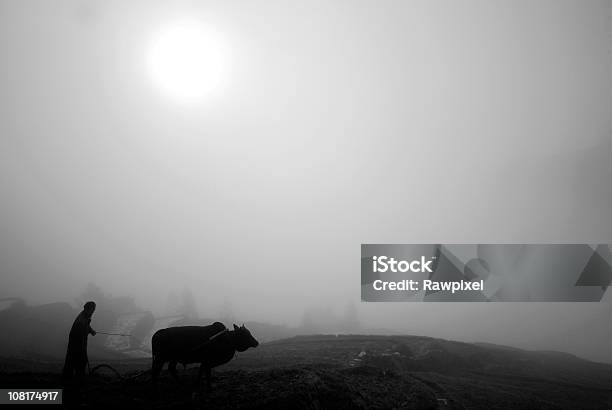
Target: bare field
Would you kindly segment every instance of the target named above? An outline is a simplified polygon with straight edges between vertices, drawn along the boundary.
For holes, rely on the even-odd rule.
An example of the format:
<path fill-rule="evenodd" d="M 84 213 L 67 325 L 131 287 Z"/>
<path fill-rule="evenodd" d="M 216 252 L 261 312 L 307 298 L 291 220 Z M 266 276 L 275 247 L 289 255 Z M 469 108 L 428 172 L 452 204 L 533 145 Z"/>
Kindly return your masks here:
<path fill-rule="evenodd" d="M 533 352 L 499 346 L 462 343 L 417 336 L 321 336 L 303 336 L 267 343 L 243 353 L 238 353 L 233 361 L 214 370 L 212 389 L 195 388 L 194 381 L 198 367 L 179 368 L 180 380 L 179 384 L 164 371 L 157 389 L 151 386 L 149 373 L 150 361 L 142 359 L 105 361 L 119 374 L 104 366 L 95 371 L 80 395 L 68 388 L 67 399 L 79 407 L 102 408 L 147 408 L 162 409 L 185 408 L 292 408 L 304 409 L 341 408 L 402 408 L 425 409 L 448 408 L 551 408 L 612 408 L 612 365 L 589 362 L 567 354 L 552 352 Z M 5 359 L 0 366 L 0 386 L 10 388 L 59 387 L 61 362 Z M 92 360 L 92 367 L 99 365 L 99 361 Z"/>

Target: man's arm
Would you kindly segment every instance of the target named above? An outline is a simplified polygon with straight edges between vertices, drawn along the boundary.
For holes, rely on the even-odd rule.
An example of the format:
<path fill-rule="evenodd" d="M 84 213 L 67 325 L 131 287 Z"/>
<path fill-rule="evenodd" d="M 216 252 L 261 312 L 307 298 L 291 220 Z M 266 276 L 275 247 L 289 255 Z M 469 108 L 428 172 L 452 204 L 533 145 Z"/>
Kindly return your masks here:
<path fill-rule="evenodd" d="M 87 326 L 87 330 L 90 335 L 94 336 L 96 335 L 96 331 L 92 329 L 90 325 L 90 320 Z"/>

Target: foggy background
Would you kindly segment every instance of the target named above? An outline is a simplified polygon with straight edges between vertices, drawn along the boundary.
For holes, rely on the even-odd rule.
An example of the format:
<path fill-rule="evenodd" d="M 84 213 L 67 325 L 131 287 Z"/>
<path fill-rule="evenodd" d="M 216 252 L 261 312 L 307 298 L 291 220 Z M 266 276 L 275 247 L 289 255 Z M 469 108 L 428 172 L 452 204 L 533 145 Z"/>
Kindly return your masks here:
<path fill-rule="evenodd" d="M 202 317 L 213 317 L 229 305 L 238 321 L 256 320 L 297 326 L 308 315 L 340 315 L 355 308 L 362 328 L 575 353 L 584 358 L 612 362 L 612 303 L 377 304 L 360 302 L 360 243 L 612 243 L 612 80 L 612 3 L 608 1 L 511 1 L 361 2 L 356 1 L 266 2 L 0 1 L 0 297 L 22 296 L 29 304 L 74 300 L 91 281 L 113 296 L 133 295 L 138 305 L 162 315 L 170 293 L 191 289 Z M 147 52 L 159 28 L 186 15 L 194 16 L 221 32 L 231 53 L 224 88 L 202 102 L 182 104 L 166 97 L 152 81 L 146 66 Z"/>

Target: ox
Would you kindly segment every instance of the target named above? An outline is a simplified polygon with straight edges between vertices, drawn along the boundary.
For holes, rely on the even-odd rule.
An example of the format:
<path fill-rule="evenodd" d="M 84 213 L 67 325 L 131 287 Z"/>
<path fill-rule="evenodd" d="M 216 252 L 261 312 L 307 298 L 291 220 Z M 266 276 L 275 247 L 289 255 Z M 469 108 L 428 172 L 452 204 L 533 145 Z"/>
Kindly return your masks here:
<path fill-rule="evenodd" d="M 228 362 L 234 357 L 236 351 L 242 352 L 252 347 L 257 347 L 259 343 L 251 334 L 249 330 L 243 325 L 239 327 L 234 324 L 231 332 L 222 323 L 216 322 L 208 326 L 191 326 L 173 327 L 159 330 L 153 335 L 152 344 L 153 363 L 152 368 L 152 381 L 156 383 L 160 372 L 166 362 L 169 362 L 168 368 L 172 376 L 178 381 L 176 370 L 177 363 L 183 364 L 200 363 L 199 373 L 195 382 L 198 386 L 205 369 L 207 378 L 207 386 L 210 387 L 211 379 L 211 369 Z"/>

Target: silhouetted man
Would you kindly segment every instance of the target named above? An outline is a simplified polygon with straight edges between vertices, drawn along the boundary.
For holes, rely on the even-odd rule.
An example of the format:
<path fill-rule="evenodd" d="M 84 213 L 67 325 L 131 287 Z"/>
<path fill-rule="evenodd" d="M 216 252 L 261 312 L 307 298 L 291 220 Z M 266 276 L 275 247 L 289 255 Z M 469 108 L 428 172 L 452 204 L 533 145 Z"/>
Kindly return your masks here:
<path fill-rule="evenodd" d="M 76 318 L 73 324 L 69 335 L 69 339 L 63 374 L 64 380 L 70 380 L 75 373 L 80 382 L 83 381 L 86 367 L 88 363 L 87 350 L 87 339 L 89 334 L 93 335 L 97 334 L 90 326 L 91 319 L 97 305 L 92 301 L 88 301 L 84 306 L 83 310 Z"/>

